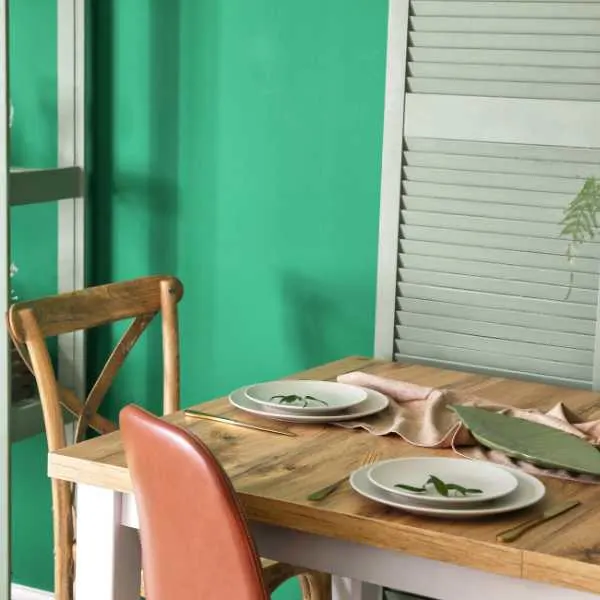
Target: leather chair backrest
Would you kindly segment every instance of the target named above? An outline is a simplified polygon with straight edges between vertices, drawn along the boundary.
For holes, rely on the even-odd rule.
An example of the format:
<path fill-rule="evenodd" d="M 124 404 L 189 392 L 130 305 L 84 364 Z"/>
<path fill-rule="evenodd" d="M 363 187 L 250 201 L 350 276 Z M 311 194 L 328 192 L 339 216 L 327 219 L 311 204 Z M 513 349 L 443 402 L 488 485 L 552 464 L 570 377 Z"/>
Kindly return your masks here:
<path fill-rule="evenodd" d="M 208 447 L 193 434 L 166 422 L 133 405 L 129 405 L 120 412 L 120 426 L 139 516 L 145 588 L 148 600 L 268 600 L 262 577 L 260 561 L 236 495 L 228 478 Z"/>

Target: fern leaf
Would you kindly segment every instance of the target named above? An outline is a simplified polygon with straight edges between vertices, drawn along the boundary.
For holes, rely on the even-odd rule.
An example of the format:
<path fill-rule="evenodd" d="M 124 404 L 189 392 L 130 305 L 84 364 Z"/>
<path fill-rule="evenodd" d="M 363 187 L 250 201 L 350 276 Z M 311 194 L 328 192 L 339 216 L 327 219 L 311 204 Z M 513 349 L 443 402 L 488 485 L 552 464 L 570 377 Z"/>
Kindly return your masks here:
<path fill-rule="evenodd" d="M 566 252 L 568 262 L 572 265 L 576 255 L 578 247 L 587 241 L 593 241 L 598 229 L 598 214 L 600 210 L 600 182 L 594 178 L 589 178 L 577 195 L 569 204 L 565 210 L 561 223 L 562 227 L 560 236 L 570 238 Z M 575 274 L 571 268 L 568 288 L 565 300 L 569 298 L 572 288 Z"/>
<path fill-rule="evenodd" d="M 598 226 L 598 222 L 597 215 L 600 210 L 600 182 L 594 178 L 590 178 L 585 183 L 583 187 L 577 195 L 571 202 L 565 210 L 563 219 L 560 224 L 563 225 L 560 236 L 567 236 L 571 238 L 571 251 L 576 246 L 581 244 L 586 241 L 590 241 L 594 239 Z"/>

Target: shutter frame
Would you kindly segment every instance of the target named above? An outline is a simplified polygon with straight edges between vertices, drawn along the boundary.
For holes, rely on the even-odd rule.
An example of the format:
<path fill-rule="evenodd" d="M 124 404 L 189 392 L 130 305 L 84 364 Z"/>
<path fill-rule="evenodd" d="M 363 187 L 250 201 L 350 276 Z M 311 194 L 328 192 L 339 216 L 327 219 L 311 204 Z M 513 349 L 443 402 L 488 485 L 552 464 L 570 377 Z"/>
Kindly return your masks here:
<path fill-rule="evenodd" d="M 564 256 L 567 240 L 557 239 L 562 212 L 587 178 L 600 173 L 600 36 L 587 20 L 600 18 L 600 2 L 548 2 L 513 0 L 501 3 L 472 0 L 390 0 L 389 31 L 405 27 L 407 45 L 396 57 L 388 47 L 381 202 L 375 356 L 520 377 L 584 387 L 600 388 L 600 370 L 594 357 L 600 357 L 598 282 L 599 243 L 585 244 L 575 267 L 573 286 L 568 303 L 563 300 L 570 272 Z M 485 80 L 485 65 L 496 68 L 494 82 Z M 394 307 L 393 327 L 390 332 L 392 294 Z M 463 111 L 470 119 L 452 118 Z M 478 63 L 477 45 L 484 46 Z M 456 33 L 463 35 L 461 44 L 456 43 Z M 507 131 L 506 120 L 517 125 Z M 528 23 L 517 19 L 539 17 Z M 560 45 L 550 42 L 560 34 Z M 577 64 L 572 64 L 585 55 L 584 64 Z"/>
<path fill-rule="evenodd" d="M 408 43 L 409 0 L 389 0 L 384 119 L 382 151 L 382 162 L 377 277 L 376 317 L 374 337 L 374 357 L 392 361 L 394 353 L 396 302 L 396 273 L 398 262 L 401 178 L 403 145 L 402 135 L 397 135 L 404 130 L 405 72 Z"/>

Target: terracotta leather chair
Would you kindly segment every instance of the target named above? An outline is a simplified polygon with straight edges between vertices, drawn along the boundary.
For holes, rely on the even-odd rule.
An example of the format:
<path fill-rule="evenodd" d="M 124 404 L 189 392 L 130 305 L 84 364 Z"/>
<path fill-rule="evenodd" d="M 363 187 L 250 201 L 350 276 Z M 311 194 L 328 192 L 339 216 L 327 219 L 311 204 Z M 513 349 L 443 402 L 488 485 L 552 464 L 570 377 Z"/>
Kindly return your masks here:
<path fill-rule="evenodd" d="M 261 563 L 236 495 L 227 476 L 207 446 L 197 437 L 181 428 L 168 423 L 133 405 L 129 405 L 120 412 L 120 426 L 139 513 L 145 588 L 148 600 L 266 600 L 269 596 L 262 574 Z"/>

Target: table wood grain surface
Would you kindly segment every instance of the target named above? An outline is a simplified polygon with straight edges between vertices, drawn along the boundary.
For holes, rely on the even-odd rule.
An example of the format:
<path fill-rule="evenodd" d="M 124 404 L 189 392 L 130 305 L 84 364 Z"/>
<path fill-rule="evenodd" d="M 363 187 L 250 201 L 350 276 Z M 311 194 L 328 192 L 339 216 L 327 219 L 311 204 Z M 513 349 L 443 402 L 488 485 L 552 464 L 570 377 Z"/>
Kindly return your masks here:
<path fill-rule="evenodd" d="M 364 544 L 504 575 L 523 578 L 600 594 L 600 486 L 544 478 L 548 494 L 538 506 L 507 515 L 490 517 L 483 520 L 453 521 L 409 515 L 362 498 L 346 484 L 322 502 L 311 502 L 306 499 L 308 494 L 358 467 L 368 451 L 376 450 L 382 459 L 415 456 L 451 456 L 451 451 L 412 447 L 396 436 L 376 437 L 365 432 L 328 425 L 280 424 L 296 433 L 298 437 L 287 437 L 216 423 L 205 422 L 186 417 L 180 412 L 166 418 L 193 431 L 211 448 L 229 475 L 251 520 Z M 593 392 L 439 369 L 426 366 L 391 363 L 360 357 L 350 357 L 294 375 L 301 378 L 334 379 L 341 373 L 360 370 L 423 385 L 464 390 L 488 399 L 518 407 L 547 409 L 560 401 L 586 419 L 600 417 L 600 395 Z M 49 477 L 128 492 L 132 489 L 119 433 L 116 432 L 49 454 Z M 495 533 L 538 515 L 546 506 L 570 499 L 581 500 L 581 506 L 527 533 L 511 545 L 495 542 Z M 204 411 L 263 424 L 270 422 L 234 409 L 224 397 L 198 406 Z"/>

